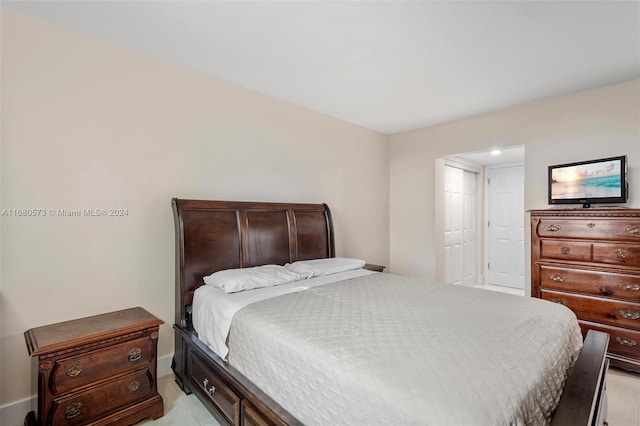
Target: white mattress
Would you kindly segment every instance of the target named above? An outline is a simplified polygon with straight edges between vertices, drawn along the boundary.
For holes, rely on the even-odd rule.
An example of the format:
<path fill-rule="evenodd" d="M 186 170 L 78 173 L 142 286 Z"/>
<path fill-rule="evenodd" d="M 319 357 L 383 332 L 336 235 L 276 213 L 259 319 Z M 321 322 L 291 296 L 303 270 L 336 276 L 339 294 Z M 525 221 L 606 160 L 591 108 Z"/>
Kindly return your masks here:
<path fill-rule="evenodd" d="M 568 373 L 583 343 L 575 315 L 567 308 L 549 302 L 477 289 L 434 284 L 395 275 L 376 273 L 250 303 L 237 310 L 229 334 L 229 362 L 303 423 L 310 425 L 538 425 L 547 423 L 556 406 Z"/>

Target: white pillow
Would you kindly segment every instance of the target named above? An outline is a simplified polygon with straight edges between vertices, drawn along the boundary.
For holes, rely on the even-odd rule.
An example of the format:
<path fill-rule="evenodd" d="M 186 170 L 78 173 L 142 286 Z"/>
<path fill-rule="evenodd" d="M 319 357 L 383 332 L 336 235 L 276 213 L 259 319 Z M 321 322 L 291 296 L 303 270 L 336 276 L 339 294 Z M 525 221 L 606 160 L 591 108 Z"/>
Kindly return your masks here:
<path fill-rule="evenodd" d="M 317 276 L 326 275 L 362 268 L 366 263 L 364 260 L 352 258 L 326 258 L 324 259 L 318 259 L 294 262 L 293 264 L 286 264 L 285 266 L 288 270 L 302 275 L 308 278 Z"/>
<path fill-rule="evenodd" d="M 248 268 L 231 269 L 218 271 L 208 276 L 204 277 L 204 283 L 222 289 L 227 293 L 231 293 L 258 288 L 269 287 L 301 280 L 305 278 L 299 274 L 288 270 L 282 266 L 276 265 L 266 265 Z"/>

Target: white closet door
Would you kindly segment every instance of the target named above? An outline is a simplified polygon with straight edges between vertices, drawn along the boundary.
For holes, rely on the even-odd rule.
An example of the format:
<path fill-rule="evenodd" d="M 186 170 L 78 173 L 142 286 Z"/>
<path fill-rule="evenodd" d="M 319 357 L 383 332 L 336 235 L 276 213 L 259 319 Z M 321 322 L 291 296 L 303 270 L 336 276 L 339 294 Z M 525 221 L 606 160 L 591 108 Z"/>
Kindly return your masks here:
<path fill-rule="evenodd" d="M 445 279 L 448 284 L 462 284 L 463 254 L 463 217 L 462 213 L 463 193 L 464 184 L 463 177 L 464 171 L 460 169 L 449 166 L 445 166 L 444 193 L 444 228 L 445 238 L 444 236 L 446 273 Z"/>
<path fill-rule="evenodd" d="M 476 173 L 447 165 L 444 168 L 444 260 L 446 267 L 445 282 L 452 284 L 459 284 L 472 286 L 476 284 L 477 276 L 477 238 Z"/>
<path fill-rule="evenodd" d="M 473 286 L 477 284 L 477 260 L 476 262 L 477 253 L 477 195 L 476 197 L 477 188 L 476 184 L 477 174 L 469 171 L 464 171 L 463 180 L 463 204 L 462 208 L 463 216 L 463 247 L 462 251 L 463 271 L 463 284 L 467 286 Z"/>

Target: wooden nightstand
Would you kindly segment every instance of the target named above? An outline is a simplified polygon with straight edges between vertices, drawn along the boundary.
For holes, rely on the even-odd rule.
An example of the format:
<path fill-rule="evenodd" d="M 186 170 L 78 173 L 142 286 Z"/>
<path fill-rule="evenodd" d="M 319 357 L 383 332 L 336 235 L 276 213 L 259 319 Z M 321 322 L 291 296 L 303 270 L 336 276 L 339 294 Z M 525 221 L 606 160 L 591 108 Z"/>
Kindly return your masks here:
<path fill-rule="evenodd" d="M 24 424 L 50 425 L 105 424 L 129 425 L 148 417 L 155 419 L 163 416 L 163 400 L 157 390 L 157 345 L 159 325 L 164 322 L 139 307 L 123 310 L 31 329 L 24 333 L 29 354 L 32 358 L 32 384 L 38 395 L 36 411 L 28 414 Z"/>
<path fill-rule="evenodd" d="M 378 265 L 372 264 L 368 264 L 368 263 L 364 265 L 363 269 L 365 269 L 378 272 L 383 272 L 383 271 L 385 268 L 385 266 Z"/>

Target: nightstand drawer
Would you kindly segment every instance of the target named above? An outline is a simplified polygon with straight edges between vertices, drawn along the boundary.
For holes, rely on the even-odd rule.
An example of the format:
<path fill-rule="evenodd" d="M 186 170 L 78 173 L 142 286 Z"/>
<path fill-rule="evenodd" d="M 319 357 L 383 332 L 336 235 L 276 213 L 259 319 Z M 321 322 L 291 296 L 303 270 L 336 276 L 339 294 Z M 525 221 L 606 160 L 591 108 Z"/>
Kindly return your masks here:
<path fill-rule="evenodd" d="M 240 398 L 235 391 L 222 382 L 210 371 L 205 362 L 201 360 L 194 352 L 189 358 L 188 373 L 197 391 L 207 398 L 213 401 L 220 413 L 232 424 L 239 424 L 240 408 Z"/>
<path fill-rule="evenodd" d="M 608 324 L 616 326 L 629 328 L 635 330 L 640 330 L 640 304 L 636 303 L 610 300 L 587 296 L 583 296 L 554 291 L 542 290 L 541 295 L 543 299 L 562 304 L 570 308 L 576 315 L 579 319 Z"/>
<path fill-rule="evenodd" d="M 155 359 L 154 344 L 149 337 L 144 337 L 127 341 L 102 349 L 90 352 L 77 356 L 57 360 L 52 371 L 52 378 L 50 384 L 52 394 L 59 394 L 72 389 L 76 389 L 123 372 L 148 365 L 151 360 Z"/>
<path fill-rule="evenodd" d="M 540 266 L 540 276 L 541 288 L 546 289 L 556 289 L 578 293 L 582 293 L 640 302 L 640 275 L 623 274 L 614 272 L 577 269 L 544 264 Z"/>
<path fill-rule="evenodd" d="M 148 369 L 143 369 L 93 388 L 63 397 L 54 399 L 50 418 L 53 425 L 79 425 L 101 417 L 111 411 L 143 399 L 155 392 L 151 374 Z"/>

